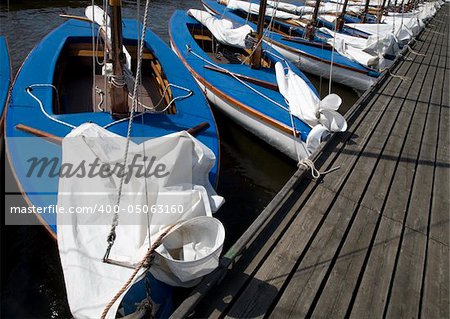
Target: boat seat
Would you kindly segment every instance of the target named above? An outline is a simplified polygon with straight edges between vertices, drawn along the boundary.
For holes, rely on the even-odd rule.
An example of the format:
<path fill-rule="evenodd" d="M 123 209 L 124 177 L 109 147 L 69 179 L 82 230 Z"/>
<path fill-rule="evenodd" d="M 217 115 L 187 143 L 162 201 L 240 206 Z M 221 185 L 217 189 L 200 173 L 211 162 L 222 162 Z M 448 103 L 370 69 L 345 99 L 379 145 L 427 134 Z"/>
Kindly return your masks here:
<path fill-rule="evenodd" d="M 196 34 L 194 35 L 194 39 L 198 40 L 207 41 L 212 41 L 212 37 L 208 35 Z"/>

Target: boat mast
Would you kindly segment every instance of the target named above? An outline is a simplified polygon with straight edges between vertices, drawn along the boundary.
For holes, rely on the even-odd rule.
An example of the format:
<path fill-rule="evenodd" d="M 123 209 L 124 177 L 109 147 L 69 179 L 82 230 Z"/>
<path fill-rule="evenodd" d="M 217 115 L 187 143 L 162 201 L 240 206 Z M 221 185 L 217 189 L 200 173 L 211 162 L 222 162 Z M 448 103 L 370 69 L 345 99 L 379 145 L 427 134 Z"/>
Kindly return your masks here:
<path fill-rule="evenodd" d="M 379 10 L 377 14 L 377 22 L 378 24 L 381 23 L 382 17 L 383 17 L 384 9 L 386 4 L 386 0 L 383 0 L 383 2 L 381 8 L 379 8 Z"/>
<path fill-rule="evenodd" d="M 109 89 L 111 104 L 111 111 L 113 118 L 117 119 L 126 117 L 129 115 L 128 100 L 128 90 L 124 78 L 124 66 L 126 59 L 123 49 L 122 34 L 122 22 L 121 9 L 122 5 L 121 0 L 109 0 L 109 3 L 112 9 L 112 47 L 113 73 L 112 80 L 109 85 Z"/>
<path fill-rule="evenodd" d="M 344 23 L 344 16 L 345 16 L 348 3 L 348 0 L 345 0 L 343 6 L 342 11 L 337 19 L 336 30 L 337 31 L 341 31 L 343 27 Z"/>
<path fill-rule="evenodd" d="M 250 65 L 252 69 L 258 69 L 261 67 L 262 51 L 262 40 L 264 27 L 265 17 L 267 2 L 266 0 L 260 0 L 259 14 L 257 28 L 257 33 L 255 38 L 256 40 L 256 47 L 253 52 Z"/>
<path fill-rule="evenodd" d="M 309 40 L 313 40 L 316 26 L 317 22 L 318 15 L 320 4 L 320 0 L 317 0 L 315 6 L 312 18 L 311 20 L 306 27 L 306 38 Z"/>
<path fill-rule="evenodd" d="M 366 1 L 363 13 L 362 22 L 362 23 L 366 23 L 367 14 L 370 0 L 366 0 Z"/>

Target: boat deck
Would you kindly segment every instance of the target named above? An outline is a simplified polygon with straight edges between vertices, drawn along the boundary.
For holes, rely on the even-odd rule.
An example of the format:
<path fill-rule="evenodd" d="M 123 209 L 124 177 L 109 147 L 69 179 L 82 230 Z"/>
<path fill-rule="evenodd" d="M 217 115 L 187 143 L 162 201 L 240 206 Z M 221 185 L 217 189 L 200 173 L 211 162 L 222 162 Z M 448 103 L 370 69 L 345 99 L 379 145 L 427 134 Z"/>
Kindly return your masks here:
<path fill-rule="evenodd" d="M 220 268 L 206 278 L 174 313 L 174 317 L 184 316 L 193 312 L 195 317 L 234 317 L 238 318 L 271 317 L 287 318 L 292 317 L 339 318 L 344 317 L 449 318 L 449 288 L 450 134 L 449 17 L 450 6 L 447 2 L 431 21 L 412 46 L 413 52 L 406 50 L 405 57 L 398 59 L 393 68 L 370 91 L 366 92 L 346 116 L 349 124 L 348 132 L 334 136 L 315 156 L 315 165 L 323 171 L 335 167 L 339 169 L 316 180 L 306 177 L 305 169 L 300 168 L 264 211 L 255 223 L 222 259 Z M 240 255 L 232 264 L 232 268 L 224 274 L 236 252 Z M 410 78 L 406 81 L 400 75 Z"/>

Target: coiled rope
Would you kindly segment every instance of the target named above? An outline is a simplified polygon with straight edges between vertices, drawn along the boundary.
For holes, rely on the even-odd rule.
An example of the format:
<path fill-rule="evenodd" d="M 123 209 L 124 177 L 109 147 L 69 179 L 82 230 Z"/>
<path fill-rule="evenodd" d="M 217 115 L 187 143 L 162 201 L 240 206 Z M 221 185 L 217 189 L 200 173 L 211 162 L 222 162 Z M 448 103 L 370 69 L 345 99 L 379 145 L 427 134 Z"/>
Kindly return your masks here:
<path fill-rule="evenodd" d="M 311 160 L 307 158 L 308 159 L 302 159 L 302 160 L 298 162 L 298 167 L 302 166 L 311 171 L 312 178 L 316 180 L 322 176 L 332 172 L 336 170 L 340 169 L 340 166 L 334 167 L 330 169 L 323 172 L 320 172 L 315 166 L 314 162 Z"/>

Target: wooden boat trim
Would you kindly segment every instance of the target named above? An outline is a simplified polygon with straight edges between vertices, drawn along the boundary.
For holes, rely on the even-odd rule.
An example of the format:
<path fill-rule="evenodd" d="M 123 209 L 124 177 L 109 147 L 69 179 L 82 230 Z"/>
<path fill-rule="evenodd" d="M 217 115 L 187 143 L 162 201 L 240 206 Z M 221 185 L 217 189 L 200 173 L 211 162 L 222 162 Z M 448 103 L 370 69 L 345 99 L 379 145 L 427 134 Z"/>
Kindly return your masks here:
<path fill-rule="evenodd" d="M 62 145 L 63 138 L 47 132 L 22 124 L 18 124 L 14 127 L 17 129 L 29 133 L 38 137 L 41 137 L 48 141 L 58 145 Z"/>
<path fill-rule="evenodd" d="M 193 35 L 194 39 L 204 41 L 212 41 L 212 38 L 206 35 L 202 34 L 197 34 Z"/>
<path fill-rule="evenodd" d="M 299 138 L 299 132 L 297 131 L 294 133 L 292 128 L 269 117 L 260 112 L 253 109 L 231 97 L 227 95 L 210 84 L 190 66 L 184 58 L 180 53 L 178 49 L 173 43 L 172 36 L 169 31 L 169 37 L 173 47 L 182 62 L 199 82 L 215 94 L 220 98 L 232 104 L 236 107 L 245 112 L 280 130 L 285 133 L 294 135 Z"/>
<path fill-rule="evenodd" d="M 89 49 L 73 48 L 72 50 L 72 48 L 68 50 L 69 55 L 72 56 L 87 57 L 91 57 L 94 53 L 97 57 L 102 58 L 104 57 L 104 51 L 98 50 L 94 51 Z M 143 53 L 143 59 L 146 60 L 150 60 L 154 59 L 153 55 L 150 53 Z"/>

